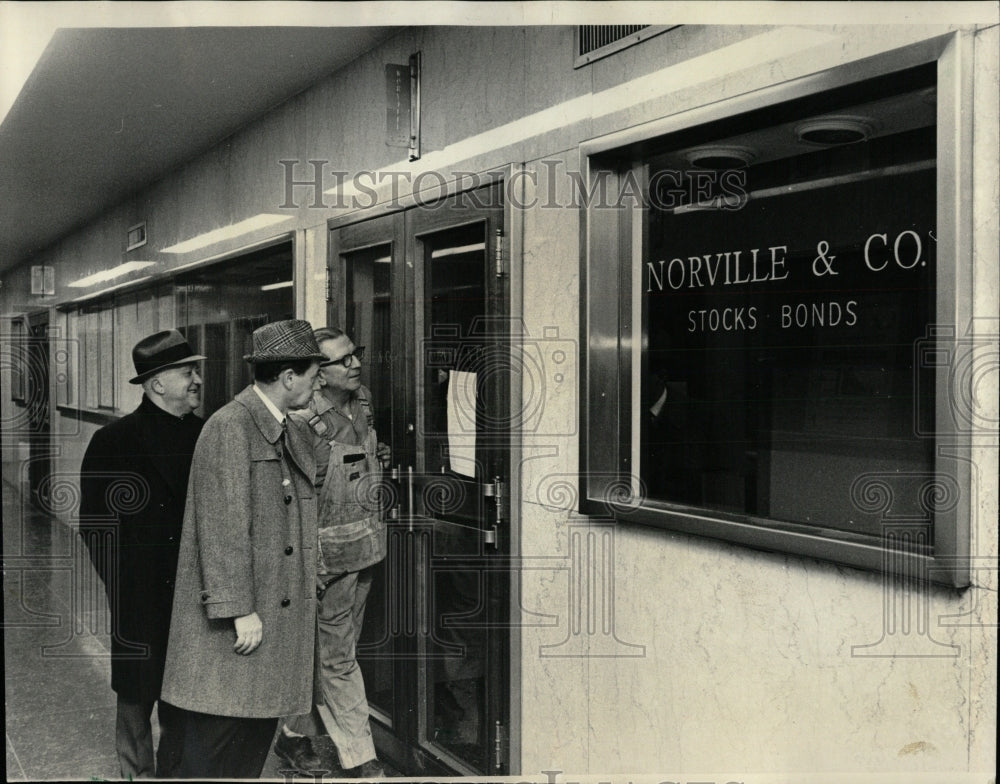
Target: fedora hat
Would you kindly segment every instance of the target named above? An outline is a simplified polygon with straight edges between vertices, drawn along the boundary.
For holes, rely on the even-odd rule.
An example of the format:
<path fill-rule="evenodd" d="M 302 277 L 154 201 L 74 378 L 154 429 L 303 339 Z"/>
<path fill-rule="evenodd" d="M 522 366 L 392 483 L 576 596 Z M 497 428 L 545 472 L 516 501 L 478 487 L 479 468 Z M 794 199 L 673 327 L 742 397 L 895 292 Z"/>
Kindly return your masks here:
<path fill-rule="evenodd" d="M 137 375 L 128 382 L 137 385 L 159 371 L 172 367 L 206 359 L 203 355 L 195 354 L 181 333 L 175 329 L 158 332 L 141 340 L 132 348 L 132 358 Z"/>
<path fill-rule="evenodd" d="M 252 353 L 244 356 L 244 360 L 251 363 L 304 360 L 311 359 L 322 361 L 327 359 L 320 351 L 314 336 L 311 324 L 304 320 L 285 320 L 265 324 L 252 333 Z"/>

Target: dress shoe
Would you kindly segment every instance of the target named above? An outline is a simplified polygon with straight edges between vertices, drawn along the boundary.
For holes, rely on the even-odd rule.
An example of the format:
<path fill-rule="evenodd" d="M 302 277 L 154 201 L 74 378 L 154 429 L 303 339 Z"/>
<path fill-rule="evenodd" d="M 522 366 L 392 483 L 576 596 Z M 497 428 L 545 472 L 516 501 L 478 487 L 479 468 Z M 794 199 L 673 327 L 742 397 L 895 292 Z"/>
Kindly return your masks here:
<path fill-rule="evenodd" d="M 325 766 L 313 749 L 310 739 L 305 736 L 289 736 L 281 731 L 275 744 L 275 754 L 297 771 L 303 772 L 328 771 L 328 766 Z"/>
<path fill-rule="evenodd" d="M 373 759 L 367 761 L 356 767 L 345 770 L 343 774 L 344 778 L 374 780 L 378 780 L 387 778 L 385 771 L 381 763 L 378 759 Z"/>

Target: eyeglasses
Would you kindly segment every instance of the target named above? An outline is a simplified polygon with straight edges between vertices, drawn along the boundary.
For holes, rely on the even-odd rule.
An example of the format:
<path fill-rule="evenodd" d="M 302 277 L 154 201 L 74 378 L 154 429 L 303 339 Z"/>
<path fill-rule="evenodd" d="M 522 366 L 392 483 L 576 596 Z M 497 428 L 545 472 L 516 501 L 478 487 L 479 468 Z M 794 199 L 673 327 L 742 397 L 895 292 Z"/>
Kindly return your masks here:
<path fill-rule="evenodd" d="M 354 351 L 343 356 L 337 359 L 329 360 L 322 362 L 320 366 L 324 367 L 332 365 L 339 364 L 346 368 L 350 368 L 352 364 L 352 358 L 356 358 L 360 363 L 363 359 L 365 351 L 365 346 L 357 346 Z"/>

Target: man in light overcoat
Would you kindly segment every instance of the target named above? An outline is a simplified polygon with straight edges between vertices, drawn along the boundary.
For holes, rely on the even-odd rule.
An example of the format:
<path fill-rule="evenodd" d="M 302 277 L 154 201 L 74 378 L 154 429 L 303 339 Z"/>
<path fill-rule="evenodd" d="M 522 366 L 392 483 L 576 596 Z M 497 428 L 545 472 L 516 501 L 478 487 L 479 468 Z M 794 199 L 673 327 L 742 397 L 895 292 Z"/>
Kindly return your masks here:
<path fill-rule="evenodd" d="M 253 353 L 244 359 L 253 364 L 255 382 L 207 420 L 195 449 L 181 541 L 173 611 L 161 699 L 180 710 L 184 722 L 179 747 L 170 754 L 176 765 L 163 773 L 173 778 L 257 778 L 263 768 L 279 717 L 308 712 L 312 703 L 316 600 L 317 502 L 314 489 L 316 470 L 309 431 L 286 414 L 307 404 L 318 385 L 319 362 L 324 360 L 307 321 L 291 320 L 267 324 L 252 333 Z"/>

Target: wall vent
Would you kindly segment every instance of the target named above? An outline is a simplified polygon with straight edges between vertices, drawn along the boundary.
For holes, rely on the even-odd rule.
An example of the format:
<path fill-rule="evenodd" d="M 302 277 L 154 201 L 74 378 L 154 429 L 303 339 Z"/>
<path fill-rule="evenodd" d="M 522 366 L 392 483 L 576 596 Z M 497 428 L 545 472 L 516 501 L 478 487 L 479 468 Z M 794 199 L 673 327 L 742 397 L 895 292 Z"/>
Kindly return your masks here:
<path fill-rule="evenodd" d="M 126 247 L 126 252 L 145 245 L 147 241 L 146 226 L 146 222 L 142 222 L 128 228 L 127 232 Z"/>
<path fill-rule="evenodd" d="M 576 27 L 575 44 L 575 56 L 574 69 L 583 66 L 678 26 L 677 25 L 581 25 Z"/>

